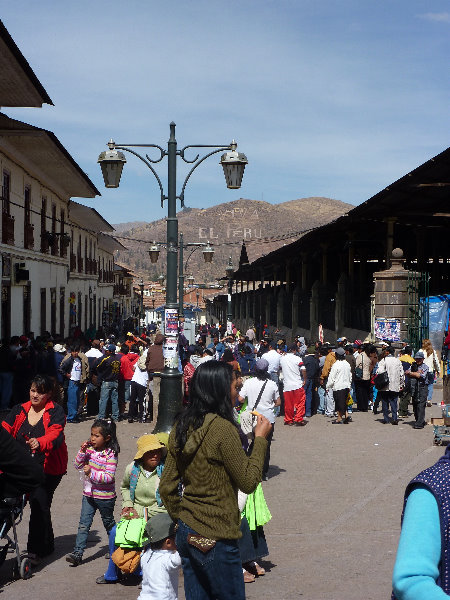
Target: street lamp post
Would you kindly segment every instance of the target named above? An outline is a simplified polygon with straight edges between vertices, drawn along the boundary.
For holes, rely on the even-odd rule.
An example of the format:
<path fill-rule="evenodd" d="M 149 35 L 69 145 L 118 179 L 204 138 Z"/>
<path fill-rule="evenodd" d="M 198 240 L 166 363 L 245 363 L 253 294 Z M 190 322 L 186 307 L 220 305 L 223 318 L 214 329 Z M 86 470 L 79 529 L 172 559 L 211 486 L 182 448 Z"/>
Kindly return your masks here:
<path fill-rule="evenodd" d="M 203 254 L 205 263 L 211 263 L 215 251 L 212 247 L 209 242 L 205 243 L 184 243 L 182 233 L 180 233 L 179 240 L 179 315 L 184 316 L 184 272 L 186 272 L 188 263 L 191 257 L 198 248 L 203 248 Z M 185 264 L 183 266 L 183 250 L 188 248 L 193 248 L 187 259 Z"/>
<path fill-rule="evenodd" d="M 161 206 L 167 200 L 168 211 L 167 224 L 167 262 L 165 320 L 166 341 L 164 351 L 164 370 L 161 375 L 161 384 L 158 414 L 155 432 L 169 432 L 181 405 L 181 374 L 178 369 L 178 320 L 177 287 L 178 220 L 176 214 L 176 202 L 178 198 L 184 207 L 184 192 L 188 181 L 194 170 L 207 158 L 219 152 L 225 151 L 220 160 L 228 189 L 239 189 L 247 161 L 245 155 L 236 151 L 237 145 L 235 141 L 228 145 L 188 145 L 178 150 L 175 135 L 175 123 L 171 122 L 167 150 L 157 144 L 116 144 L 112 139 L 108 144 L 108 150 L 101 153 L 98 159 L 107 188 L 118 188 L 122 172 L 126 159 L 122 151 L 135 155 L 150 169 L 158 183 L 161 194 Z M 193 165 L 185 179 L 179 195 L 177 195 L 177 179 L 176 175 L 177 157 Z M 166 156 L 168 160 L 167 185 L 167 193 L 165 195 L 161 179 L 152 165 L 161 162 Z M 152 159 L 148 155 L 142 156 L 129 147 L 156 148 L 161 155 L 156 159 Z M 215 148 L 200 159 L 199 154 L 191 160 L 185 156 L 187 150 L 193 148 Z"/>
<path fill-rule="evenodd" d="M 143 331 L 143 319 L 145 318 L 144 309 L 144 282 L 142 278 L 141 279 L 139 285 L 141 295 L 140 300 L 140 307 L 139 326 L 138 330 L 141 335 Z"/>
<path fill-rule="evenodd" d="M 226 267 L 226 274 L 228 279 L 227 296 L 227 333 L 230 334 L 232 333 L 232 285 L 233 281 L 232 277 L 233 277 L 234 270 L 231 255 L 228 260 L 228 263 Z"/>

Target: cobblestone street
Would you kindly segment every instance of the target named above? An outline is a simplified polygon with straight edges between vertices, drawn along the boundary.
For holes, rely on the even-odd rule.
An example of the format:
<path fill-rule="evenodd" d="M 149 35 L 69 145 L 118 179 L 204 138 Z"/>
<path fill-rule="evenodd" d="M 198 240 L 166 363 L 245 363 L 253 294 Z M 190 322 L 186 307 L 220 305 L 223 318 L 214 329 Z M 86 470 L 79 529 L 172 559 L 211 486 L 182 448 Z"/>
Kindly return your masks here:
<path fill-rule="evenodd" d="M 382 424 L 380 415 L 354 413 L 353 422 L 347 427 L 335 427 L 328 418 L 316 414 L 305 428 L 283 427 L 282 419 L 278 419 L 272 449 L 272 463 L 269 481 L 264 483 L 264 490 L 273 519 L 265 528 L 270 554 L 265 564 L 267 575 L 246 586 L 247 599 L 279 598 L 285 600 L 303 597 L 309 600 L 380 600 L 390 597 L 392 567 L 397 546 L 404 487 L 414 475 L 434 462 L 444 450 L 433 445 L 433 434 L 431 425 L 422 430 L 412 430 L 413 418 L 404 419 L 397 427 Z M 56 492 L 53 507 L 53 520 L 56 538 L 56 554 L 35 569 L 31 580 L 9 583 L 12 562 L 9 558 L 0 570 L 1 599 L 47 600 L 52 597 L 67 600 L 94 597 L 98 600 L 109 598 L 136 599 L 139 593 L 136 585 L 95 585 L 95 578 L 106 570 L 107 539 L 100 518 L 96 515 L 82 566 L 71 568 L 63 557 L 73 546 L 80 512 L 82 485 L 75 469 L 71 468 Z M 118 429 L 122 451 L 119 458 L 117 490 L 126 465 L 133 457 L 137 436 L 151 432 L 152 425 L 120 423 Z M 65 426 L 70 460 L 74 457 L 79 444 L 88 437 L 90 425 L 88 421 L 82 424 Z M 27 509 L 24 523 L 20 527 L 21 549 L 26 549 Z M 434 404 L 427 412 L 427 417 L 439 415 L 440 407 Z M 441 389 L 435 389 L 434 403 L 441 403 Z M 180 577 L 180 598 L 184 598 Z M 115 512 L 121 511 L 119 501 Z"/>

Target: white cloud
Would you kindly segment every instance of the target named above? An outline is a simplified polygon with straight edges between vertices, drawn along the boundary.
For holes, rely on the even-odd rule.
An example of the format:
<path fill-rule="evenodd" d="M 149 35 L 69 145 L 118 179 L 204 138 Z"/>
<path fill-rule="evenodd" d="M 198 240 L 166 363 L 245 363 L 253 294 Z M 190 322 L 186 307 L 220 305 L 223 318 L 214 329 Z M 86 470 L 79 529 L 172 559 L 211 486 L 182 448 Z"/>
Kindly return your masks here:
<path fill-rule="evenodd" d="M 443 12 L 439 13 L 427 13 L 419 15 L 420 18 L 431 21 L 437 22 L 441 22 L 450 23 L 450 13 L 448 12 Z"/>

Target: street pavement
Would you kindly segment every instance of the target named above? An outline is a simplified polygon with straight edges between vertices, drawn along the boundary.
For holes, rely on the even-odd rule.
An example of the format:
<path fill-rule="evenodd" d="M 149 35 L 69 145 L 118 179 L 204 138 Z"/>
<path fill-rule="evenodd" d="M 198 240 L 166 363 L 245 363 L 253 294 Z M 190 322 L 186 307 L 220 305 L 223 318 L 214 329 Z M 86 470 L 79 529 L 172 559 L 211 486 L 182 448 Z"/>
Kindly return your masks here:
<path fill-rule="evenodd" d="M 247 599 L 367 600 L 390 598 L 392 572 L 398 540 L 404 488 L 413 476 L 436 461 L 443 452 L 443 448 L 434 446 L 432 426 L 419 430 L 412 429 L 413 418 L 404 419 L 397 427 L 383 424 L 380 415 L 355 412 L 351 424 L 338 427 L 321 414 L 313 416 L 306 428 L 285 427 L 281 417 L 277 420 L 272 448 L 272 462 L 268 481 L 262 484 L 273 519 L 264 527 L 271 555 L 262 562 L 267 571 L 265 576 L 246 586 Z M 35 568 L 31 580 L 10 582 L 11 558 L 0 568 L 0 600 L 15 599 L 51 600 L 55 598 L 67 600 L 119 598 L 123 600 L 136 599 L 139 593 L 136 584 L 96 585 L 95 578 L 104 573 L 106 566 L 107 539 L 99 515 L 95 516 L 82 566 L 70 567 L 63 557 L 73 548 L 81 508 L 82 483 L 78 473 L 69 463 L 69 470 L 56 492 L 52 510 L 56 544 L 55 554 Z M 133 459 L 137 438 L 144 433 L 151 433 L 153 424 L 130 424 L 118 423 L 118 435 L 122 450 L 119 457 L 117 490 L 125 467 Z M 65 428 L 71 462 L 80 444 L 89 437 L 91 419 L 79 425 L 69 424 Z M 441 389 L 435 389 L 433 408 L 427 408 L 427 417 L 440 415 Z M 24 522 L 19 527 L 21 549 L 25 550 L 28 515 L 26 508 Z M 181 576 L 179 599 L 184 599 Z M 120 513 L 120 500 L 115 513 Z"/>

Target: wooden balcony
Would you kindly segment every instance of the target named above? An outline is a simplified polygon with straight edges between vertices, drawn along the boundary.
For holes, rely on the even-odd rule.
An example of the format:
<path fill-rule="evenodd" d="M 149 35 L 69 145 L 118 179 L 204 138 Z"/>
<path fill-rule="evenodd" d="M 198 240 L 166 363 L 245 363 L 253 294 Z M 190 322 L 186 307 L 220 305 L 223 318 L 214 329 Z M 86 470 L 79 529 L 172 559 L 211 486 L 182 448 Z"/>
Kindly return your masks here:
<path fill-rule="evenodd" d="M 41 253 L 48 253 L 49 247 L 49 241 L 48 237 L 47 232 L 44 231 L 41 235 L 41 247 L 40 249 Z"/>
<path fill-rule="evenodd" d="M 14 245 L 14 217 L 6 212 L 2 211 L 2 243 L 5 244 Z"/>
<path fill-rule="evenodd" d="M 96 275 L 97 273 L 97 262 L 95 259 L 87 258 L 85 260 L 85 273 L 88 274 L 92 274 Z"/>
<path fill-rule="evenodd" d="M 116 296 L 126 296 L 130 295 L 130 289 L 128 286 L 121 284 L 115 284 L 114 287 L 113 295 Z"/>
<path fill-rule="evenodd" d="M 114 281 L 114 272 L 100 269 L 99 271 L 99 275 L 98 279 L 99 283 L 113 283 Z"/>
<path fill-rule="evenodd" d="M 26 249 L 33 250 L 34 248 L 34 225 L 30 223 L 24 223 L 24 248 Z"/>
<path fill-rule="evenodd" d="M 54 234 L 52 234 L 52 236 L 50 246 L 51 253 L 53 256 L 57 256 L 59 253 L 59 243 L 58 236 Z"/>

